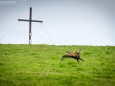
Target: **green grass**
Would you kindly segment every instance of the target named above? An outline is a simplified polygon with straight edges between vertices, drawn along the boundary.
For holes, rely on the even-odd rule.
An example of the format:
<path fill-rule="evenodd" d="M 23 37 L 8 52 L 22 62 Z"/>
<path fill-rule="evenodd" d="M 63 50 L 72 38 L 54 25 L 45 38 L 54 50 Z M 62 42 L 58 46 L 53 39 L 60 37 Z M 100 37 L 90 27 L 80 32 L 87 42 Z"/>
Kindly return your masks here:
<path fill-rule="evenodd" d="M 0 48 L 0 86 L 104 86 L 115 86 L 115 46 L 60 46 L 40 45 L 2 45 L 1 43 Z M 60 60 L 64 54 L 67 50 L 74 52 L 78 49 L 82 49 L 81 56 L 81 58 L 85 60 L 85 62 L 82 61 L 81 60 L 79 64 L 76 60 L 70 58 L 63 60 L 60 64 Z"/>

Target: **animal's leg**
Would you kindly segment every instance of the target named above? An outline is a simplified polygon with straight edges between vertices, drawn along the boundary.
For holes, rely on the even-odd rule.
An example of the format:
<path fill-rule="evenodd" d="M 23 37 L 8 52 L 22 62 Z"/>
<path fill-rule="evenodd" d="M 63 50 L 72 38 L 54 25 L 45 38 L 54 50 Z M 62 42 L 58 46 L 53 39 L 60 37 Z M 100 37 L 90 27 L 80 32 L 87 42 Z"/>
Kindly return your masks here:
<path fill-rule="evenodd" d="M 79 59 L 77 59 L 77 60 L 79 64 Z"/>
<path fill-rule="evenodd" d="M 62 61 L 65 57 L 64 55 L 61 60 Z"/>
<path fill-rule="evenodd" d="M 66 57 L 64 56 L 63 56 L 60 62 L 61 64 L 61 61 Z"/>
<path fill-rule="evenodd" d="M 80 60 L 85 61 L 83 59 L 79 58 Z"/>

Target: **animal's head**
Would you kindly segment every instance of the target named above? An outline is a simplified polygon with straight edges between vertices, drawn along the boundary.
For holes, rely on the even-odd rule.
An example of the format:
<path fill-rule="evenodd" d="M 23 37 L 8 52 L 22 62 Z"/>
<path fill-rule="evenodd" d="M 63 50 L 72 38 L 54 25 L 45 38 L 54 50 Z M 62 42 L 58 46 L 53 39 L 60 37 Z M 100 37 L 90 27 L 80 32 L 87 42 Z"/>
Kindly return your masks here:
<path fill-rule="evenodd" d="M 76 53 L 79 54 L 80 54 L 81 50 L 82 49 L 78 49 Z"/>
<path fill-rule="evenodd" d="M 77 52 L 81 52 L 81 49 L 78 49 Z"/>

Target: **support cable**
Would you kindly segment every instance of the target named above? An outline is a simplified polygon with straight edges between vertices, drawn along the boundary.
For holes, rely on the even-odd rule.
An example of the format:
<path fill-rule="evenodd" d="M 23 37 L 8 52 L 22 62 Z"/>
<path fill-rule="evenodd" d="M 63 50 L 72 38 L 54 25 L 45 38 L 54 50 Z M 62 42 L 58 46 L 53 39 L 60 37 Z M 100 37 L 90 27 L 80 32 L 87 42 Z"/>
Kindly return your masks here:
<path fill-rule="evenodd" d="M 28 41 L 27 39 L 28 39 L 28 34 L 27 31 L 24 30 L 24 29 L 22 29 L 24 33 L 24 37 L 26 40 L 24 40 L 25 43 L 29 43 L 27 42 Z M 24 28 L 27 29 L 27 28 Z M 26 40 L 27 40 L 27 41 Z"/>
<path fill-rule="evenodd" d="M 48 32 L 43 24 L 41 22 L 41 24 L 44 29 L 44 30 L 52 44 L 55 45 Z"/>
<path fill-rule="evenodd" d="M 31 0 L 30 1 L 30 8 L 31 6 Z"/>
<path fill-rule="evenodd" d="M 39 33 L 40 38 L 43 40 L 44 44 L 46 44 L 45 40 L 41 34 L 40 33 L 40 32 L 35 29 L 36 31 L 35 30 L 36 34 L 38 32 L 37 36 Z"/>
<path fill-rule="evenodd" d="M 8 34 L 10 34 L 13 30 L 14 32 L 15 27 L 20 23 L 18 22 L 11 28 L 10 29 L 5 35 L 0 38 L 0 43 L 6 36 L 7 38 Z"/>

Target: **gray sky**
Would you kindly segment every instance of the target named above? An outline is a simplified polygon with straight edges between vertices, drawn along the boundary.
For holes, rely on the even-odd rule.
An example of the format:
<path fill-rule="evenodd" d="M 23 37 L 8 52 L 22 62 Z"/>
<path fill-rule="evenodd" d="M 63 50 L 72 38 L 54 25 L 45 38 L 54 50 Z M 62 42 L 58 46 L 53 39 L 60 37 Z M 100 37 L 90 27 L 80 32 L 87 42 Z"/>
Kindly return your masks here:
<path fill-rule="evenodd" d="M 64 45 L 114 45 L 115 47 L 115 33 L 114 35 L 115 29 L 115 0 L 31 0 L 32 11 L 33 11 L 32 15 L 32 19 L 37 20 L 44 20 L 43 24 L 37 23 L 32 23 L 32 44 L 39 44 L 43 43 L 47 44 Z M 24 22 L 22 21 L 18 22 L 18 19 L 27 19 L 29 18 L 29 14 L 30 0 L 0 0 L 0 20 L 1 18 L 0 25 L 0 43 L 4 43 L 23 44 L 28 44 L 28 34 L 29 24 L 28 22 Z"/>

